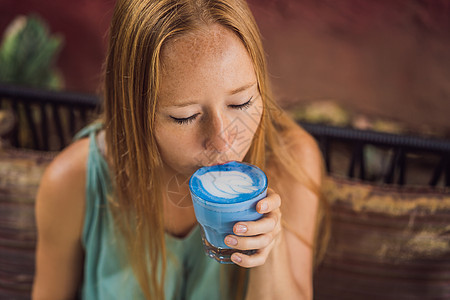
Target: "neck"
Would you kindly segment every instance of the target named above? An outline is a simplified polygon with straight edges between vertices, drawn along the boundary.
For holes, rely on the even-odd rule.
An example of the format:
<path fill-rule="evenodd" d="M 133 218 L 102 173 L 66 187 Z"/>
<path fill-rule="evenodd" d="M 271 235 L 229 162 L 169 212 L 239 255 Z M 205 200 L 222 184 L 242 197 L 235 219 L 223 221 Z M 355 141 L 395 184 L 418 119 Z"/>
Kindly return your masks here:
<path fill-rule="evenodd" d="M 192 229 L 197 222 L 196 221 L 188 184 L 190 176 L 179 174 L 168 167 L 164 168 L 162 184 L 163 183 L 164 210 L 165 228 L 167 233 L 180 238 L 185 237 Z"/>

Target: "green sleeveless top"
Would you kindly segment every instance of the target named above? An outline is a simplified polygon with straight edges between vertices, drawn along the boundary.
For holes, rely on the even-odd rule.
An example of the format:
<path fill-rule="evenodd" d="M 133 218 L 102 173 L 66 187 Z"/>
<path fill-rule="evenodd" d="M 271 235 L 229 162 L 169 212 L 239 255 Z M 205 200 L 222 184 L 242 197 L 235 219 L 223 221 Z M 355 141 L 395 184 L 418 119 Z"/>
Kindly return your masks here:
<path fill-rule="evenodd" d="M 102 124 L 94 123 L 78 133 L 75 138 L 89 137 L 89 152 L 87 164 L 86 205 L 82 242 L 85 251 L 84 264 L 84 274 L 81 292 L 81 298 L 86 300 L 117 299 L 145 299 L 130 265 L 125 264 L 119 252 L 117 237 L 114 232 L 112 216 L 108 208 L 107 196 L 111 186 L 109 169 L 106 161 L 100 151 L 96 141 L 96 134 L 101 128 Z M 199 227 L 198 225 L 184 238 L 176 238 L 166 233 L 165 239 L 167 252 L 167 259 L 165 283 L 165 296 L 167 300 L 178 299 L 232 299 L 231 294 L 235 288 L 230 286 L 230 277 L 237 268 L 235 265 L 222 265 L 206 256 L 203 249 Z"/>

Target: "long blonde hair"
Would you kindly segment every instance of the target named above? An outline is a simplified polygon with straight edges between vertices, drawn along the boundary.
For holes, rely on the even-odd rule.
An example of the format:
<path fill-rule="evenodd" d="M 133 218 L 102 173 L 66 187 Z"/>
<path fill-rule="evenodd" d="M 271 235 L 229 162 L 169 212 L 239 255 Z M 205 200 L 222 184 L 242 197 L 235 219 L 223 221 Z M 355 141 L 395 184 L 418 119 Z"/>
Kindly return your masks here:
<path fill-rule="evenodd" d="M 162 161 L 158 150 L 154 132 L 155 117 L 160 76 L 160 56 L 162 47 L 171 39 L 208 24 L 216 23 L 226 27 L 239 37 L 252 59 L 263 104 L 263 115 L 249 150 L 244 160 L 259 167 L 264 170 L 269 159 L 276 162 L 296 178 L 319 194 L 319 189 L 308 177 L 304 171 L 293 164 L 294 159 L 282 145 L 279 134 L 296 126 L 272 100 L 268 80 L 265 58 L 259 31 L 255 21 L 245 1 L 233 0 L 118 0 L 115 9 L 110 30 L 110 43 L 105 66 L 104 101 L 104 122 L 109 153 L 112 162 L 113 174 L 114 197 L 111 208 L 116 221 L 116 226 L 124 238 L 128 258 L 143 292 L 147 299 L 163 299 L 166 258 L 163 212 L 163 193 L 160 180 Z"/>

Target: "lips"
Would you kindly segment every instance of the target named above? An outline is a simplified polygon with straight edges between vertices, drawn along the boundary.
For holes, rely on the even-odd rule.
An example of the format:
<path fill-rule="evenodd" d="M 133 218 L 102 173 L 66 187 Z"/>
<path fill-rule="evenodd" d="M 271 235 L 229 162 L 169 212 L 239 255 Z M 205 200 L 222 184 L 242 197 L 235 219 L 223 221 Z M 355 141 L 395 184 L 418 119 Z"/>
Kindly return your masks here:
<path fill-rule="evenodd" d="M 209 166 L 222 165 L 226 164 L 233 161 L 231 160 L 227 160 L 229 161 L 218 162 L 210 164 L 206 164 L 203 166 L 211 167 Z"/>
<path fill-rule="evenodd" d="M 232 161 L 230 160 L 231 161 L 226 161 L 221 163 L 217 163 L 217 165 L 223 165 L 228 163 Z"/>

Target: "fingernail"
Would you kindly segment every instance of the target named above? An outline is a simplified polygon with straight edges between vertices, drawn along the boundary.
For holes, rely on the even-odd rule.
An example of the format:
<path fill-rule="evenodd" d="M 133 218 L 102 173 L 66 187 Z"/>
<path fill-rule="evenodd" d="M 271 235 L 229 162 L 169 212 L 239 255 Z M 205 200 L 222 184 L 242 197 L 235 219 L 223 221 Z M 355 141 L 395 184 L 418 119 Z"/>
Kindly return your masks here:
<path fill-rule="evenodd" d="M 261 212 L 265 212 L 267 210 L 268 206 L 266 202 L 263 202 L 260 206 L 260 208 Z"/>
<path fill-rule="evenodd" d="M 243 225 L 236 225 L 236 232 L 239 233 L 243 233 L 247 232 L 247 226 Z"/>
<path fill-rule="evenodd" d="M 227 237 L 226 239 L 226 243 L 229 245 L 233 246 L 237 245 L 238 242 L 236 241 L 238 240 L 232 237 Z"/>
<path fill-rule="evenodd" d="M 232 261 L 236 263 L 240 263 L 242 260 L 238 255 L 234 254 L 231 256 Z"/>

